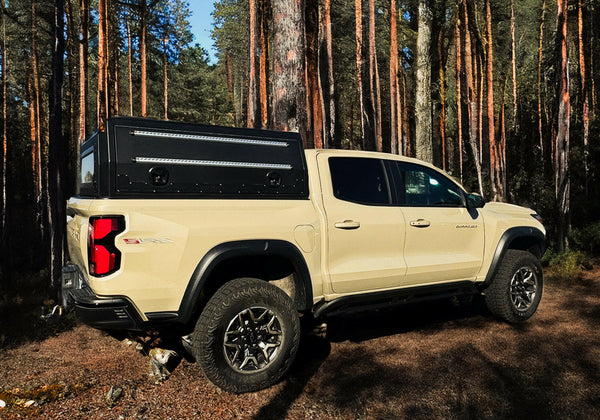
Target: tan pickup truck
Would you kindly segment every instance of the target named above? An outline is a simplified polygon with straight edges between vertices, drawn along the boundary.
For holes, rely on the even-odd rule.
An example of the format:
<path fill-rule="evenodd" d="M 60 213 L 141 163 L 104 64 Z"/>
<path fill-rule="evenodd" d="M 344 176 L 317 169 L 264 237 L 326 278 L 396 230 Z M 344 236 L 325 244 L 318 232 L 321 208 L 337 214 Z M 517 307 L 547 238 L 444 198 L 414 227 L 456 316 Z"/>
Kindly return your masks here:
<path fill-rule="evenodd" d="M 79 194 L 69 200 L 67 233 L 70 261 L 63 269 L 62 285 L 63 305 L 74 309 L 82 320 L 97 328 L 139 330 L 152 329 L 178 331 L 207 376 L 216 385 L 232 392 L 247 392 L 270 386 L 286 373 L 296 353 L 300 337 L 300 319 L 323 319 L 330 315 L 393 304 L 468 294 L 483 294 L 491 313 L 510 322 L 524 321 L 535 313 L 542 295 L 543 279 L 539 261 L 545 250 L 545 230 L 538 215 L 530 209 L 502 203 L 485 203 L 479 196 L 467 193 L 458 183 L 434 166 L 417 160 L 389 154 L 338 150 L 304 150 L 298 134 L 117 117 L 109 120 L 105 130 L 94 133 L 82 146 Z"/>

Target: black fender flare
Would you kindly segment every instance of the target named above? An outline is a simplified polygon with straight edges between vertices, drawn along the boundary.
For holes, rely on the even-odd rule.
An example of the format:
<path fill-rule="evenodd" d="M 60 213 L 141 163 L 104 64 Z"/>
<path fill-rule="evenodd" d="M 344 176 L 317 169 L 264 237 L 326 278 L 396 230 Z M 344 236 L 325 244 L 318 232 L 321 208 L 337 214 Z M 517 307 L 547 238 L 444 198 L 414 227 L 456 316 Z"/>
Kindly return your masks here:
<path fill-rule="evenodd" d="M 543 232 L 539 229 L 533 227 L 521 226 L 510 228 L 504 232 L 497 245 L 486 277 L 482 285 L 484 288 L 490 285 L 495 275 L 507 249 L 510 249 L 515 240 L 520 240 L 524 239 L 530 241 L 532 246 L 538 245 L 541 259 L 546 250 L 546 238 Z"/>
<path fill-rule="evenodd" d="M 197 265 L 195 270 L 186 289 L 178 311 L 179 322 L 187 323 L 192 317 L 204 286 L 214 269 L 221 263 L 232 258 L 248 256 L 278 256 L 286 258 L 293 266 L 304 289 L 304 302 L 298 302 L 300 311 L 312 309 L 312 284 L 309 270 L 302 254 L 295 245 L 287 241 L 279 240 L 261 239 L 263 240 L 245 240 L 222 243 L 214 247 L 205 254 Z"/>

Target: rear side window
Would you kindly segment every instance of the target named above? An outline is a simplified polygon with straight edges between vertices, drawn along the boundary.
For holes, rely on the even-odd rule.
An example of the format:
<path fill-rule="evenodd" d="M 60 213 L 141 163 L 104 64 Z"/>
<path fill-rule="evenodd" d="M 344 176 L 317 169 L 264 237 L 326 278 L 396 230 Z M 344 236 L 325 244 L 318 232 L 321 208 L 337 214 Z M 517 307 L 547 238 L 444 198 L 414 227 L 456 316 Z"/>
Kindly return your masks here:
<path fill-rule="evenodd" d="M 93 196 L 97 195 L 96 178 L 96 158 L 95 147 L 90 148 L 90 149 L 83 151 L 81 155 L 80 168 L 79 190 L 79 194 L 83 196 Z"/>
<path fill-rule="evenodd" d="M 371 205 L 386 205 L 391 203 L 391 197 L 383 162 L 379 159 L 344 157 L 330 157 L 329 162 L 334 196 L 341 200 L 362 204 Z"/>

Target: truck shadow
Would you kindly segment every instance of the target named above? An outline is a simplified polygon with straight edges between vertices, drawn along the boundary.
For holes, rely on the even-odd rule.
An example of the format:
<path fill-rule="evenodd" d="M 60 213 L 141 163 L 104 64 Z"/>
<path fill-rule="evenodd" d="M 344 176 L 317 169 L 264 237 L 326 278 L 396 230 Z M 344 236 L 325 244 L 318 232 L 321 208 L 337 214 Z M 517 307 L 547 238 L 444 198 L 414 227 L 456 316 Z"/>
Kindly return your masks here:
<path fill-rule="evenodd" d="M 430 332 L 434 332 L 442 328 L 452 321 L 461 321 L 461 325 L 466 323 L 472 326 L 481 326 L 489 322 L 491 315 L 485 305 L 483 296 L 473 296 L 471 300 L 462 301 L 446 299 L 416 304 L 411 304 L 375 311 L 363 312 L 359 314 L 334 317 L 327 320 L 327 339 L 332 342 L 341 342 L 345 341 L 360 342 L 376 338 L 404 333 L 420 329 L 424 329 Z"/>
<path fill-rule="evenodd" d="M 339 316 L 327 319 L 326 336 L 303 335 L 298 353 L 281 391 L 259 410 L 254 419 L 284 419 L 293 403 L 302 395 L 319 392 L 308 385 L 312 378 L 322 376 L 322 370 L 331 370 L 324 365 L 333 363 L 329 359 L 332 343 L 347 341 L 360 342 L 380 337 L 390 336 L 420 329 L 424 329 L 432 333 L 443 327 L 436 324 L 452 321 L 468 322 L 474 325 L 484 324 L 490 320 L 482 315 L 488 314 L 482 299 L 474 299 L 470 302 L 459 304 L 453 303 L 446 300 L 424 304 L 406 306 L 383 310 L 364 312 L 353 315 Z M 371 385 L 380 384 L 381 375 L 358 376 L 348 381 L 348 390 L 356 387 L 353 383 L 356 378 L 366 389 Z M 339 367 L 340 370 L 349 371 L 348 366 L 368 362 L 369 356 L 358 352 L 345 368 Z M 338 392 L 343 395 L 347 395 L 345 387 L 340 385 Z"/>
<path fill-rule="evenodd" d="M 49 317 L 47 320 L 42 319 L 42 314 L 48 313 L 49 309 L 41 305 L 43 299 L 36 295 L 23 298 L 9 299 L 0 302 L 0 349 L 9 349 L 14 348 L 29 342 L 39 342 L 56 335 L 74 328 L 78 323 L 72 314 L 64 314 L 59 316 L 57 311 L 55 312 L 56 316 Z"/>
<path fill-rule="evenodd" d="M 261 408 L 254 418 L 258 420 L 269 419 L 281 419 L 285 417 L 289 409 L 296 399 L 302 394 L 306 392 L 306 387 L 311 378 L 316 374 L 322 364 L 328 357 L 330 353 L 331 347 L 330 343 L 324 338 L 312 335 L 303 335 L 299 347 L 295 361 L 293 363 L 282 390 L 269 402 Z"/>

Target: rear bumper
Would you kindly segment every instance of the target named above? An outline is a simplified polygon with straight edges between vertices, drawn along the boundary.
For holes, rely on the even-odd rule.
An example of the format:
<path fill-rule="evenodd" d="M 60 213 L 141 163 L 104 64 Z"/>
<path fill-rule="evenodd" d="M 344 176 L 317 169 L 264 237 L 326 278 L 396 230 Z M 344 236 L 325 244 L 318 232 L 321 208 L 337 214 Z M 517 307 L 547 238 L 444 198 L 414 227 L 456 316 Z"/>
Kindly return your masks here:
<path fill-rule="evenodd" d="M 89 286 L 85 276 L 75 264 L 68 264 L 63 267 L 61 284 L 62 304 L 66 309 L 73 309 L 81 321 L 95 328 L 102 329 L 129 330 L 142 330 L 143 321 L 131 301 L 125 297 L 116 296 L 106 297 L 101 297 L 95 294 Z"/>

